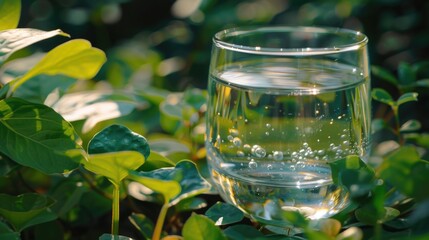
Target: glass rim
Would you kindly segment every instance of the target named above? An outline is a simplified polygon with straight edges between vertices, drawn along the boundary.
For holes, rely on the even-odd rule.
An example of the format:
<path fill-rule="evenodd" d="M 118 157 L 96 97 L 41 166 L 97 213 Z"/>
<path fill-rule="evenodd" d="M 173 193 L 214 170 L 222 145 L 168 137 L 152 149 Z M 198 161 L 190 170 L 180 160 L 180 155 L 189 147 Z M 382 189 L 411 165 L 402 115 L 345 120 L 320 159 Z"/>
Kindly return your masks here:
<path fill-rule="evenodd" d="M 290 56 L 306 56 L 319 55 L 332 54 L 358 50 L 366 46 L 368 42 L 367 36 L 359 31 L 344 28 L 324 27 L 296 26 L 266 26 L 264 27 L 253 26 L 249 27 L 241 27 L 231 28 L 220 31 L 215 34 L 212 40 L 215 45 L 220 48 L 232 51 L 246 53 L 250 54 L 265 55 Z M 343 44 L 335 46 L 320 47 L 314 48 L 315 47 L 289 48 L 288 47 L 282 48 L 278 48 L 254 46 L 248 46 L 231 43 L 223 39 L 229 37 L 233 37 L 247 34 L 252 32 L 257 33 L 290 33 L 294 32 L 313 33 L 336 34 L 342 34 L 350 37 L 350 44 Z M 353 38 L 359 37 L 358 40 L 353 40 Z"/>

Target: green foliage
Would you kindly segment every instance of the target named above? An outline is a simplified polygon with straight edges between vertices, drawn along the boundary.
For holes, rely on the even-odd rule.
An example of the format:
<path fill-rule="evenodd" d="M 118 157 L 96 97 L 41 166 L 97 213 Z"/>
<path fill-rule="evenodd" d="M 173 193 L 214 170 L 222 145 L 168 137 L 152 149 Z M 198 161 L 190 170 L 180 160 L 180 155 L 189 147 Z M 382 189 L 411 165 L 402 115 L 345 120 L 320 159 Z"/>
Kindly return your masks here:
<path fill-rule="evenodd" d="M 142 239 L 232 239 L 428 239 L 429 193 L 426 186 L 429 181 L 429 167 L 428 160 L 429 138 L 427 122 L 423 113 L 427 110 L 428 61 L 398 62 L 394 73 L 389 67 L 395 57 L 371 67 L 375 86 L 371 93 L 376 106 L 373 124 L 374 140 L 374 153 L 366 163 L 354 155 L 330 163 L 333 182 L 347 189 L 352 202 L 348 208 L 329 219 L 310 220 L 298 211 L 288 211 L 266 204 L 292 227 L 279 230 L 244 218 L 244 214 L 232 205 L 224 203 L 202 176 L 209 176 L 205 163 L 204 134 L 204 120 L 207 92 L 192 85 L 202 86 L 207 74 L 210 39 L 214 32 L 234 24 L 245 25 L 249 23 L 265 24 L 274 21 L 304 21 L 302 24 L 325 23 L 332 18 L 351 25 L 356 19 L 353 15 L 374 5 L 384 8 L 386 18 L 397 13 L 391 9 L 399 3 L 381 1 L 368 4 L 357 1 L 289 3 L 286 16 L 281 14 L 281 1 L 244 1 L 230 2 L 202 1 L 195 12 L 185 19 L 168 22 L 158 29 L 144 29 L 150 33 L 120 41 L 110 41 L 118 45 L 107 47 L 98 38 L 96 46 L 104 46 L 108 56 L 85 39 L 68 40 L 47 52 L 32 54 L 35 46 L 44 46 L 39 42 L 58 36 L 70 36 L 60 30 L 46 31 L 29 28 L 17 28 L 21 12 L 21 2 L 0 0 L 0 190 L 0 239 Z M 69 18 L 67 14 L 58 19 L 94 21 L 96 30 L 102 28 L 103 15 L 126 1 L 91 2 L 78 0 L 71 4 L 85 5 L 90 16 Z M 370 39 L 387 54 L 374 54 L 375 61 L 391 56 L 409 55 L 410 51 L 397 45 L 394 41 L 377 42 L 377 35 Z M 418 23 L 411 17 L 399 23 L 402 31 L 406 22 L 410 28 Z M 407 38 L 412 44 L 408 48 L 421 51 L 419 43 Z M 111 233 L 106 233 L 106 222 L 112 220 Z M 72 6 L 64 12 L 76 15 Z M 381 35 L 396 33 L 394 28 Z M 379 25 L 386 26 L 391 22 L 386 20 Z M 84 29 L 80 26 L 66 30 Z M 131 225 L 121 224 L 129 219 Z M 53 11 L 55 16 L 64 11 Z M 368 24 L 364 30 L 372 31 Z M 398 55 L 393 51 L 404 51 Z"/>

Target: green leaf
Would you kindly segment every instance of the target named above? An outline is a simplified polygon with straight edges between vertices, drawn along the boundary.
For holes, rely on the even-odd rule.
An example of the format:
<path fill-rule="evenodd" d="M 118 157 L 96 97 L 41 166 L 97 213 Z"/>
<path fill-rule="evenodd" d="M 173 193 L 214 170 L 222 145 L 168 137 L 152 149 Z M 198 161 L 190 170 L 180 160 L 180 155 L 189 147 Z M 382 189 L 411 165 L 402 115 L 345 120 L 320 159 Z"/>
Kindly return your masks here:
<path fill-rule="evenodd" d="M 416 131 L 421 129 L 421 123 L 417 120 L 412 119 L 410 120 L 401 125 L 400 130 L 401 132 L 405 132 Z"/>
<path fill-rule="evenodd" d="M 143 177 L 148 179 L 168 181 L 176 182 L 180 186 L 179 193 L 172 194 L 164 190 L 162 194 L 168 194 L 169 200 L 169 206 L 175 205 L 182 200 L 186 198 L 189 198 L 208 191 L 210 188 L 210 184 L 201 177 L 197 169 L 195 164 L 191 161 L 187 160 L 183 160 L 178 163 L 174 168 L 165 168 L 159 169 L 149 172 L 139 172 L 133 174 L 133 180 L 137 179 L 134 177 Z M 152 187 L 144 183 L 139 180 L 139 182 L 155 191 L 160 192 L 159 190 L 156 190 Z"/>
<path fill-rule="evenodd" d="M 36 29 L 24 28 L 19 28 L 17 29 L 12 29 L 8 30 L 0 31 L 0 66 L 10 56 L 15 52 L 28 46 L 39 41 L 47 39 L 58 35 L 65 36 L 70 36 L 58 29 L 48 32 Z M 8 1 L 11 2 L 16 2 L 14 1 Z M 2 17 L 0 15 L 0 20 Z"/>
<path fill-rule="evenodd" d="M 213 205 L 206 211 L 205 215 L 215 222 L 216 225 L 225 225 L 234 223 L 239 222 L 243 219 L 244 216 L 243 212 L 234 206 L 230 204 L 221 202 L 217 202 L 217 203 Z"/>
<path fill-rule="evenodd" d="M 133 240 L 135 239 L 128 237 L 119 235 L 115 235 L 104 233 L 106 234 L 101 235 L 99 238 L 99 240 Z"/>
<path fill-rule="evenodd" d="M 132 131 L 124 126 L 115 124 L 105 128 L 95 135 L 90 141 L 88 145 L 88 153 L 93 154 L 114 152 L 125 151 L 134 151 L 138 152 L 144 156 L 144 158 L 148 158 L 150 152 L 150 148 L 146 138 Z M 129 170 L 135 170 L 134 168 Z"/>
<path fill-rule="evenodd" d="M 378 88 L 374 88 L 372 91 L 372 95 L 373 99 L 374 99 L 383 103 L 387 104 L 391 106 L 395 106 L 396 103 L 395 102 L 392 97 L 386 90 Z"/>
<path fill-rule="evenodd" d="M 388 127 L 388 125 L 384 119 L 373 119 L 371 124 L 372 132 L 374 133 L 384 129 Z"/>
<path fill-rule="evenodd" d="M 234 225 L 225 229 L 223 232 L 230 240 L 234 240 L 251 239 L 260 238 L 264 237 L 263 233 L 259 231 L 253 227 L 248 225 L 238 224 L 240 225 Z"/>
<path fill-rule="evenodd" d="M 99 70 L 106 59 L 104 52 L 91 46 L 90 42 L 82 39 L 77 39 L 75 40 L 71 40 L 58 46 L 47 53 L 41 61 L 23 76 L 11 82 L 11 91 L 13 92 L 20 86 L 29 79 L 39 74 L 54 75 L 64 75 L 75 78 L 82 79 L 89 79 L 95 76 L 95 75 Z"/>
<path fill-rule="evenodd" d="M 20 233 L 18 232 L 16 232 L 9 228 L 4 222 L 0 221 L 0 239 L 5 240 L 21 240 Z"/>
<path fill-rule="evenodd" d="M 427 87 L 425 88 L 429 87 L 429 79 L 425 78 L 427 79 L 422 79 L 418 80 L 415 84 L 415 86 L 420 87 Z"/>
<path fill-rule="evenodd" d="M 407 93 L 406 93 L 400 96 L 398 100 L 397 101 L 397 106 L 401 105 L 407 102 L 415 101 L 419 100 L 417 99 L 418 93 L 414 92 L 409 92 Z"/>
<path fill-rule="evenodd" d="M 155 170 L 160 168 L 169 167 L 174 167 L 175 165 L 175 163 L 169 159 L 157 152 L 151 151 L 151 152 L 149 156 L 146 160 L 145 164 L 141 166 L 138 170 L 141 171 L 150 171 Z"/>
<path fill-rule="evenodd" d="M 362 240 L 363 238 L 363 233 L 361 229 L 357 227 L 351 227 L 347 229 L 339 234 L 336 238 L 336 240 Z"/>
<path fill-rule="evenodd" d="M 0 176 L 3 177 L 7 176 L 13 171 L 17 168 L 19 167 L 19 165 L 0 152 Z"/>
<path fill-rule="evenodd" d="M 372 66 L 371 69 L 371 73 L 375 76 L 379 78 L 396 86 L 398 83 L 398 81 L 394 75 L 387 70 L 382 68 L 383 67 L 377 66 Z"/>
<path fill-rule="evenodd" d="M 403 146 L 390 154 L 385 158 L 379 169 L 380 175 L 381 178 L 390 184 L 395 187 L 403 193 L 410 196 L 413 192 L 413 185 L 414 187 L 413 179 L 411 175 L 413 165 L 420 161 L 420 157 L 418 152 L 416 148 L 412 146 Z"/>
<path fill-rule="evenodd" d="M 362 161 L 358 156 L 354 155 L 350 155 L 345 158 L 335 161 L 329 163 L 330 167 L 331 167 L 331 171 L 333 182 L 336 184 L 341 184 L 341 180 L 340 175 L 342 171 L 347 170 L 362 171 L 367 172 L 369 176 L 370 175 L 374 176 L 374 173 L 371 168 L 368 167 L 365 162 Z"/>
<path fill-rule="evenodd" d="M 154 226 L 153 222 L 149 218 L 142 214 L 133 213 L 128 217 L 130 221 L 139 231 L 144 237 L 146 239 L 150 239 L 152 235 L 154 230 Z"/>
<path fill-rule="evenodd" d="M 0 151 L 16 162 L 22 165 L 34 168 L 47 174 L 58 173 L 67 173 L 78 167 L 79 163 L 85 158 L 85 153 L 81 146 L 76 143 L 77 136 L 71 124 L 66 121 L 58 114 L 50 108 L 44 105 L 30 103 L 20 99 L 14 98 L 10 98 L 0 101 Z"/>
<path fill-rule="evenodd" d="M 157 176 L 160 170 L 156 170 L 148 173 L 142 172 L 130 172 L 129 178 L 145 186 L 150 189 L 163 195 L 164 198 L 164 202 L 168 202 L 175 197 L 181 192 L 181 187 L 179 183 L 175 181 L 166 179 L 162 176 L 161 177 Z M 130 193 L 130 195 L 138 199 L 142 199 L 134 194 L 142 194 L 139 192 L 134 193 Z M 142 193 L 145 194 L 147 193 Z"/>
<path fill-rule="evenodd" d="M 404 87 L 411 86 L 416 82 L 416 73 L 410 64 L 403 62 L 401 62 L 398 67 L 398 81 L 401 86 L 406 86 Z"/>
<path fill-rule="evenodd" d="M 96 174 L 107 177 L 113 184 L 119 185 L 121 181 L 129 175 L 129 170 L 135 170 L 143 164 L 145 160 L 144 156 L 140 153 L 136 151 L 121 151 L 119 152 L 112 152 L 96 154 L 90 154 L 87 161 L 82 162 L 85 168 L 90 171 Z"/>
<path fill-rule="evenodd" d="M 199 215 L 193 213 L 191 217 L 185 222 L 182 232 L 183 237 L 187 240 L 227 240 L 226 236 L 222 233 L 221 229 L 215 226 L 214 222 L 205 216 Z"/>
<path fill-rule="evenodd" d="M 183 212 L 187 211 L 196 210 L 207 207 L 207 203 L 205 199 L 197 197 L 193 197 L 191 198 L 187 198 L 181 201 L 177 204 L 175 206 L 175 210 L 178 212 Z"/>
<path fill-rule="evenodd" d="M 64 181 L 57 185 L 50 195 L 57 202 L 50 208 L 61 218 L 66 217 L 66 215 L 70 213 L 70 210 L 78 205 L 81 200 L 84 193 L 88 192 L 89 189 L 80 182 L 68 181 Z"/>
<path fill-rule="evenodd" d="M 51 198 L 38 194 L 28 193 L 17 196 L 13 196 L 5 194 L 0 194 L 0 215 L 6 219 L 14 228 L 16 231 L 20 232 L 26 228 L 31 226 L 50 221 L 54 220 L 57 216 L 51 212 L 49 208 L 54 202 Z"/>
<path fill-rule="evenodd" d="M 0 30 L 11 29 L 16 28 L 18 25 L 20 19 L 21 11 L 21 0 L 16 0 L 12 1 L 8 0 L 0 0 Z M 1 39 L 0 37 L 0 41 L 1 43 Z"/>
<path fill-rule="evenodd" d="M 410 178 L 412 182 L 412 188 L 410 196 L 414 198 L 415 198 L 416 201 L 421 201 L 427 199 L 429 199 L 429 192 L 427 189 L 427 183 L 429 183 L 429 162 L 425 161 L 420 161 L 413 165 L 413 166 L 410 173 Z"/>

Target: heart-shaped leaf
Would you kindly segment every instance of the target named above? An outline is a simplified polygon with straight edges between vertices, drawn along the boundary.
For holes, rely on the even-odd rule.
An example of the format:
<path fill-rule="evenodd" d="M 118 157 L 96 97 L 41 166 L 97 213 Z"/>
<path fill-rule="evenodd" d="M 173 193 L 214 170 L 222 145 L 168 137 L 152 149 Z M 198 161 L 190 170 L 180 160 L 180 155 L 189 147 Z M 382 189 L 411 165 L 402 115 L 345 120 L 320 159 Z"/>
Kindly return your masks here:
<path fill-rule="evenodd" d="M 395 102 L 392 97 L 386 90 L 378 88 L 374 88 L 372 91 L 372 95 L 373 99 L 374 99 L 383 103 L 387 104 L 391 106 L 394 106 L 395 104 Z"/>
<path fill-rule="evenodd" d="M 154 191 L 163 195 L 164 199 L 164 203 L 168 203 L 181 192 L 180 184 L 173 180 L 163 179 L 163 177 L 156 176 L 157 173 L 153 174 L 154 171 L 147 173 L 146 175 L 145 172 L 131 172 L 129 178 L 137 182 Z M 144 199 L 134 195 L 130 193 L 130 194 L 138 199 Z M 134 194 L 142 194 L 136 191 Z M 158 172 L 161 170 L 154 170 Z"/>
<path fill-rule="evenodd" d="M 13 196 L 5 194 L 0 194 L 0 215 L 3 217 L 13 226 L 16 231 L 20 232 L 24 229 L 31 226 L 45 222 L 51 221 L 57 217 L 54 213 L 51 212 L 49 208 L 54 202 L 51 198 L 38 194 L 28 193 L 17 196 Z"/>
<path fill-rule="evenodd" d="M 243 212 L 234 206 L 230 204 L 221 202 L 217 202 L 217 203 L 213 205 L 206 211 L 205 215 L 215 222 L 216 225 L 225 225 L 238 222 L 242 220 L 244 216 Z"/>
<path fill-rule="evenodd" d="M 105 128 L 94 136 L 90 141 L 88 145 L 88 153 L 92 154 L 125 151 L 136 151 L 143 155 L 146 159 L 150 153 L 150 148 L 146 138 L 132 131 L 124 126 L 115 124 Z"/>
<path fill-rule="evenodd" d="M 82 162 L 85 168 L 90 171 L 96 174 L 107 177 L 110 181 L 118 186 L 123 179 L 129 175 L 129 170 L 135 170 L 143 164 L 145 160 L 144 156 L 140 153 L 136 151 L 121 151 L 119 152 L 114 152 L 95 154 L 90 154 L 87 161 Z"/>
<path fill-rule="evenodd" d="M 106 60 L 104 52 L 91 46 L 90 42 L 82 39 L 77 39 L 75 40 L 71 40 L 58 46 L 50 51 L 43 57 L 41 61 L 23 76 L 12 81 L 10 91 L 14 92 L 16 89 L 29 79 L 39 74 L 54 75 L 64 75 L 79 79 L 89 79 L 94 77 Z"/>
<path fill-rule="evenodd" d="M 149 156 L 146 160 L 145 164 L 140 167 L 139 170 L 140 171 L 150 171 L 155 170 L 160 168 L 169 167 L 174 167 L 175 165 L 175 163 L 169 159 L 157 152 L 151 151 L 151 152 Z"/>
<path fill-rule="evenodd" d="M 21 11 L 21 1 L 10 1 L 4 0 L 6 1 L 0 1 L 0 30 L 11 29 L 16 28 L 18 25 L 20 17 Z"/>
<path fill-rule="evenodd" d="M 56 173 L 66 173 L 78 167 L 79 163 L 85 159 L 84 150 L 76 142 L 77 136 L 71 124 L 66 121 L 52 109 L 44 105 L 31 103 L 17 98 L 10 98 L 0 101 L 0 151 L 9 157 L 14 161 L 22 165 L 34 168 L 47 174 Z"/>
<path fill-rule="evenodd" d="M 182 232 L 183 237 L 188 240 L 227 240 L 226 236 L 222 233 L 221 229 L 215 226 L 214 222 L 207 217 L 202 215 L 195 214 L 193 213 L 191 217 L 185 222 Z"/>
<path fill-rule="evenodd" d="M 17 29 L 12 29 L 8 30 L 0 31 L 0 65 L 11 55 L 15 52 L 28 46 L 39 41 L 50 38 L 57 35 L 70 36 L 58 29 L 51 31 L 44 31 L 36 29 L 24 28 L 19 28 Z M 18 1 L 1 1 L 4 2 L 20 2 Z M 0 23 L 2 18 L 4 16 L 0 16 Z"/>

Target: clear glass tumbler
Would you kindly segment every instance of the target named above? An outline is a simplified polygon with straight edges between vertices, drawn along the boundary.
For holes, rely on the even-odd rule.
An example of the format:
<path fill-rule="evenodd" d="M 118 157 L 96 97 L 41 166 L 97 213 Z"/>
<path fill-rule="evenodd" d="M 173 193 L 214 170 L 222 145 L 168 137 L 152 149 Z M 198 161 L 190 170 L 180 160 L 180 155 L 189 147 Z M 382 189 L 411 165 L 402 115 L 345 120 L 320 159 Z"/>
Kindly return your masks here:
<path fill-rule="evenodd" d="M 278 27 L 236 28 L 222 31 L 214 35 L 208 86 L 209 98 L 207 116 L 206 148 L 211 175 L 222 197 L 239 208 L 248 216 L 264 224 L 283 227 L 288 225 L 281 211 L 298 211 L 310 219 L 316 219 L 330 217 L 345 208 L 349 202 L 349 194 L 343 187 L 333 184 L 329 162 L 339 160 L 351 155 L 359 155 L 363 160 L 367 158 L 370 139 L 370 78 L 366 36 L 359 32 L 344 29 L 307 27 Z"/>

